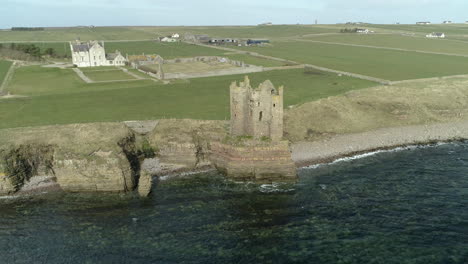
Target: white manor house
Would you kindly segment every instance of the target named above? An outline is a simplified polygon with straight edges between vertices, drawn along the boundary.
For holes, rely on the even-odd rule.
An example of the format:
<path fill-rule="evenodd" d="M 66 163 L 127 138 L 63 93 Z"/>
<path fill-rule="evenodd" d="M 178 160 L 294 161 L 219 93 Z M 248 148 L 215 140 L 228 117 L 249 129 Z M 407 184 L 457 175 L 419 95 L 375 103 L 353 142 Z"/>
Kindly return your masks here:
<path fill-rule="evenodd" d="M 106 54 L 104 44 L 104 42 L 92 41 L 87 42 L 73 41 L 75 42 L 70 42 L 70 46 L 72 54 L 72 58 L 73 64 L 79 67 L 88 67 L 111 66 L 124 66 L 127 60 L 119 51 L 115 51 L 115 53 Z"/>

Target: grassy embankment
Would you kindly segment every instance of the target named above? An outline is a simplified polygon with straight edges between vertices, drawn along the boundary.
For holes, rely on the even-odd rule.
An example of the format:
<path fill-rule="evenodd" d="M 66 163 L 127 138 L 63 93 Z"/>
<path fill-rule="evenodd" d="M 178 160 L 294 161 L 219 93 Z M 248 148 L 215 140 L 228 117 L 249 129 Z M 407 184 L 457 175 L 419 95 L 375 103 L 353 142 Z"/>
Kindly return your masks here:
<path fill-rule="evenodd" d="M 392 87 L 382 86 L 352 91 L 346 94 L 306 103 L 286 112 L 285 121 L 285 130 L 288 138 L 293 141 L 312 140 L 317 140 L 340 134 L 358 133 L 375 130 L 381 128 L 417 125 L 463 121 L 468 117 L 468 77 L 442 80 L 417 82 L 400 84 Z"/>
<path fill-rule="evenodd" d="M 30 97 L 5 100 L 0 105 L 0 128 L 90 122 L 155 119 L 166 118 L 186 118 L 216 120 L 229 119 L 229 86 L 232 81 L 239 81 L 243 79 L 243 75 L 194 79 L 187 82 L 164 85 L 145 80 L 119 83 L 106 83 L 86 84 L 81 81 L 73 71 L 54 68 L 42 68 L 35 66 L 19 68 L 7 90 L 14 94 L 28 95 Z M 253 84 L 257 85 L 262 81 L 269 79 L 277 86 L 285 84 L 285 106 L 295 105 L 314 100 L 344 93 L 351 90 L 375 86 L 372 82 L 320 72 L 306 73 L 302 70 L 286 70 L 249 74 Z"/>
<path fill-rule="evenodd" d="M 468 59 L 464 57 L 457 57 L 444 55 L 428 54 L 424 54 L 412 52 L 376 49 L 361 47 L 345 46 L 319 43 L 297 42 L 275 42 L 272 46 L 258 47 L 242 47 L 241 49 L 247 51 L 257 52 L 261 54 L 283 58 L 303 63 L 307 63 L 338 70 L 356 73 L 370 76 L 394 81 L 412 79 L 444 76 L 464 74 L 468 74 Z"/>
<path fill-rule="evenodd" d="M 9 70 L 13 62 L 0 60 L 0 87 L 3 82 L 5 77 Z"/>

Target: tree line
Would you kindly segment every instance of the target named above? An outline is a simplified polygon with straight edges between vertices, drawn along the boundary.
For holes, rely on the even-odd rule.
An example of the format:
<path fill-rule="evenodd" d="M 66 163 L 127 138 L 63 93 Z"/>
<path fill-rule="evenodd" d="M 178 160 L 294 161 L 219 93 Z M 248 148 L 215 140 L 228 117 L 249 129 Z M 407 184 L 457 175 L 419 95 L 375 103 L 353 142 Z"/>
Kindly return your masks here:
<path fill-rule="evenodd" d="M 15 43 L 5 44 L 0 43 L 0 49 L 8 49 L 22 52 L 28 54 L 37 59 L 40 59 L 44 56 L 48 56 L 56 58 L 67 58 L 70 56 L 66 55 L 59 55 L 55 49 L 51 47 L 46 48 L 43 50 L 39 47 L 34 44 L 19 44 Z"/>
<path fill-rule="evenodd" d="M 346 29 L 342 29 L 341 28 L 340 33 L 357 33 L 358 29 L 359 28 L 344 28 Z"/>
<path fill-rule="evenodd" d="M 13 27 L 12 26 L 11 31 L 43 31 L 46 30 L 42 27 Z"/>

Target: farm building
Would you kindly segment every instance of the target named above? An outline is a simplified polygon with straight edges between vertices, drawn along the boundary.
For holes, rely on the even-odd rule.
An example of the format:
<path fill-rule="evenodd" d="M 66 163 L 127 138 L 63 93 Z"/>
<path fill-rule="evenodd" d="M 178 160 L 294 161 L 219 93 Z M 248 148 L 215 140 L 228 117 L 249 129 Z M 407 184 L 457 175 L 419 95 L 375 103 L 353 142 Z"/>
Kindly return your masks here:
<path fill-rule="evenodd" d="M 443 33 L 432 33 L 425 36 L 428 38 L 445 38 L 445 34 Z"/>
<path fill-rule="evenodd" d="M 212 44 L 235 44 L 239 42 L 237 41 L 239 40 L 230 38 L 226 38 L 224 39 L 210 39 L 209 43 Z"/>
<path fill-rule="evenodd" d="M 246 44 L 249 45 L 261 45 L 270 43 L 270 40 L 264 39 L 249 39 Z"/>
<path fill-rule="evenodd" d="M 415 24 L 420 25 L 428 25 L 432 23 L 427 21 L 426 21 L 424 22 L 418 22 Z"/>
<path fill-rule="evenodd" d="M 70 42 L 70 46 L 72 55 L 72 60 L 74 65 L 78 67 L 88 67 L 111 66 L 124 66 L 127 60 L 122 55 L 119 51 L 115 51 L 115 53 L 111 53 L 107 54 L 104 47 L 104 42 L 99 43 L 98 41 L 82 42 L 77 41 L 73 42 Z"/>
<path fill-rule="evenodd" d="M 357 28 L 356 31 L 356 33 L 367 34 L 371 33 L 370 32 L 369 29 L 367 29 Z"/>
<path fill-rule="evenodd" d="M 162 42 L 166 42 L 170 43 L 177 42 L 178 40 L 174 38 L 170 37 L 160 37 L 160 41 Z"/>

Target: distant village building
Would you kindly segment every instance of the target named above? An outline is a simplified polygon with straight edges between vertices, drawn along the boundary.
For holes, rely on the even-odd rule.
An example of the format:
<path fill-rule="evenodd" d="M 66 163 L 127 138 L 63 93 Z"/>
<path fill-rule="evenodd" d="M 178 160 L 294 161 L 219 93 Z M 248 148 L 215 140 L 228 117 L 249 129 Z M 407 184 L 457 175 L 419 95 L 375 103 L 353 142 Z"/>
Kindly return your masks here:
<path fill-rule="evenodd" d="M 230 38 L 226 38 L 224 39 L 210 39 L 209 43 L 212 44 L 237 44 L 239 40 Z"/>
<path fill-rule="evenodd" d="M 452 21 L 444 21 L 443 24 L 452 24 Z"/>
<path fill-rule="evenodd" d="M 269 44 L 270 42 L 270 40 L 266 39 L 248 39 L 246 43 L 248 45 L 260 45 Z"/>
<path fill-rule="evenodd" d="M 428 38 L 444 38 L 446 37 L 444 33 L 432 33 L 425 36 Z"/>
<path fill-rule="evenodd" d="M 427 21 L 425 22 L 418 22 L 415 24 L 420 25 L 428 25 L 432 23 Z"/>
<path fill-rule="evenodd" d="M 160 37 L 160 41 L 162 42 L 173 43 L 178 41 L 177 39 L 170 37 Z"/>
<path fill-rule="evenodd" d="M 180 36 L 178 33 L 175 33 L 171 35 L 171 38 L 177 39 L 181 37 Z"/>
<path fill-rule="evenodd" d="M 271 26 L 274 24 L 271 22 L 268 22 L 264 23 L 258 25 L 260 26 Z"/>
<path fill-rule="evenodd" d="M 371 33 L 370 32 L 369 29 L 367 29 L 357 28 L 356 31 L 356 33 L 367 34 Z"/>
<path fill-rule="evenodd" d="M 115 53 L 106 53 L 105 51 L 104 42 L 93 41 L 85 42 L 76 41 L 74 42 L 70 42 L 70 46 L 72 55 L 72 63 L 78 67 L 88 67 L 111 66 L 124 66 L 127 60 L 119 51 L 115 51 Z"/>

